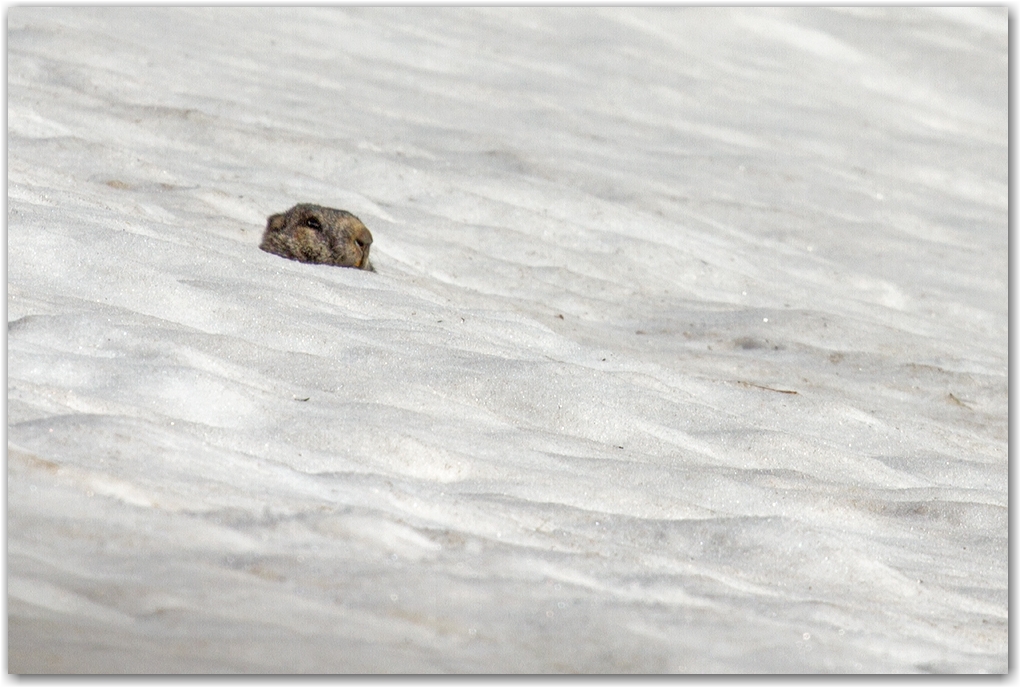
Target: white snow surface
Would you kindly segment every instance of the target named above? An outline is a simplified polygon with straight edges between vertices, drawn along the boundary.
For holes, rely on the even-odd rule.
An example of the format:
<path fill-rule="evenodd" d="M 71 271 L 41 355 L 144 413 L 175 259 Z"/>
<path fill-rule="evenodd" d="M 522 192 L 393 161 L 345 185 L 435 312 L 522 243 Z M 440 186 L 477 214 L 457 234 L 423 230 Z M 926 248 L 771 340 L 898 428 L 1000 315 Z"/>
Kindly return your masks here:
<path fill-rule="evenodd" d="M 8 624 L 10 672 L 1001 672 L 1007 670 L 1007 224 L 1007 10 L 904 8 L 63 8 L 17 7 L 8 10 Z M 376 273 L 289 261 L 257 249 L 266 217 L 303 201 L 348 209 L 373 230 Z"/>

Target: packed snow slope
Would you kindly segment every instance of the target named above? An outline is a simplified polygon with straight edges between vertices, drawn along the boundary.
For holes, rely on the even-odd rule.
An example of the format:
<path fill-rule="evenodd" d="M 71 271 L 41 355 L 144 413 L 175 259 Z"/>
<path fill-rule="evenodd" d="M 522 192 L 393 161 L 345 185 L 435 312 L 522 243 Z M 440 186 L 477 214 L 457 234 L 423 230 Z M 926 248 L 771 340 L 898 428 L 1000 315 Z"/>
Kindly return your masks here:
<path fill-rule="evenodd" d="M 1007 14 L 1005 9 L 103 8 L 14 7 L 8 11 L 8 668 L 15 672 L 475 672 L 1004 671 L 1007 667 Z M 266 218 L 301 201 L 348 209 L 373 230 L 376 273 L 289 261 L 257 249 Z"/>

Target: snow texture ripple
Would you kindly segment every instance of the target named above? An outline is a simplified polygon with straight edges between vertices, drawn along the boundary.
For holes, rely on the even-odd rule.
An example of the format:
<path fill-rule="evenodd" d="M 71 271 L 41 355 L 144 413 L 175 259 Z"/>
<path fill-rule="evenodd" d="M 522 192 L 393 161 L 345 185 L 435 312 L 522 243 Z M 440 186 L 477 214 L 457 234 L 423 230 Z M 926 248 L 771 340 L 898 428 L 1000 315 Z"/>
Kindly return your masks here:
<path fill-rule="evenodd" d="M 8 558 L 9 668 L 12 672 L 1001 672 L 1007 669 L 1007 70 L 1006 9 L 514 8 L 11 8 L 8 13 Z M 376 273 L 293 262 L 257 250 L 266 217 L 303 201 L 351 210 L 373 231 Z"/>

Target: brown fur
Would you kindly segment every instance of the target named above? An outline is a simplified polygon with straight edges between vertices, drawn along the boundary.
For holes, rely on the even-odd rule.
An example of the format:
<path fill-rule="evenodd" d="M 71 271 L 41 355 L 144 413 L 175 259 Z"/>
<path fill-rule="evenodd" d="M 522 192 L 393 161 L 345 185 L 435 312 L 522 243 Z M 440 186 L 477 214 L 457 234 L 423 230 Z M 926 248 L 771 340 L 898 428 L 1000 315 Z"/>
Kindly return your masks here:
<path fill-rule="evenodd" d="M 260 246 L 262 250 L 298 261 L 352 267 L 375 271 L 369 260 L 370 247 L 373 240 L 371 233 L 357 217 L 347 211 L 334 209 L 312 204 L 298 204 L 286 212 L 270 216 Z"/>

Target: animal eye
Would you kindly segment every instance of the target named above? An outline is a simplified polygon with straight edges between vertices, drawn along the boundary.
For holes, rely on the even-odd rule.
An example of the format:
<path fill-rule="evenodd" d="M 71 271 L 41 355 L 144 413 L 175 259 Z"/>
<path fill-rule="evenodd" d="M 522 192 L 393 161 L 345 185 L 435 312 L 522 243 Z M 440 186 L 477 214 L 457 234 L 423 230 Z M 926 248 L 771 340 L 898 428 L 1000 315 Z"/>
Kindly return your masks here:
<path fill-rule="evenodd" d="M 322 226 L 318 218 L 311 217 L 306 220 L 306 225 L 311 228 L 315 230 L 321 230 Z"/>

